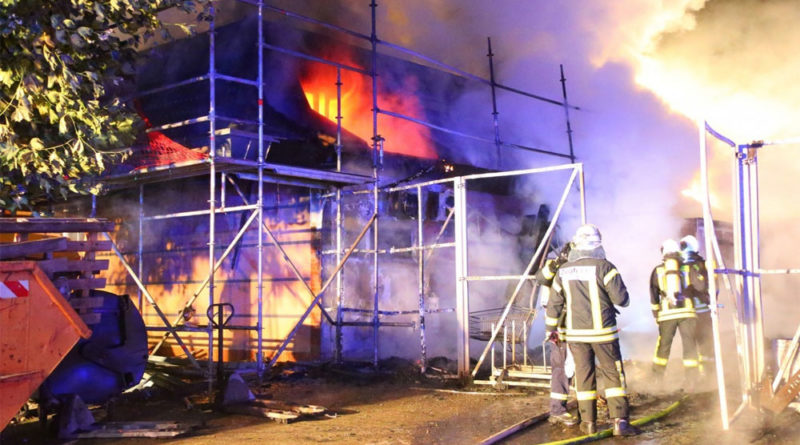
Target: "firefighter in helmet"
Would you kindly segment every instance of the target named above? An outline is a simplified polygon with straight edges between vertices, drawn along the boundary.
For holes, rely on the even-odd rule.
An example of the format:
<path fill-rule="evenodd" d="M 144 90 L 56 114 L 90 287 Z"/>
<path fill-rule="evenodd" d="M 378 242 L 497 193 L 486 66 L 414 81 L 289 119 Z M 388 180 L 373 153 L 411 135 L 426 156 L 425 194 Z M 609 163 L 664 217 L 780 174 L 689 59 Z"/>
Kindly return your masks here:
<path fill-rule="evenodd" d="M 556 330 L 564 313 L 564 331 L 566 340 L 574 358 L 577 396 L 581 421 L 580 430 L 590 435 L 597 431 L 597 378 L 603 384 L 609 415 L 613 420 L 613 435 L 628 436 L 638 434 L 639 430 L 628 422 L 629 410 L 623 366 L 619 343 L 619 330 L 616 325 L 616 306 L 626 307 L 629 303 L 629 296 L 625 285 L 615 266 L 607 260 L 601 242 L 601 234 L 595 225 L 583 224 L 575 233 L 568 261 L 559 268 L 553 283 L 553 293 L 547 306 L 545 323 L 548 334 Z"/>
<path fill-rule="evenodd" d="M 681 270 L 682 286 L 687 297 L 692 299 L 695 307 L 696 319 L 696 329 L 695 333 L 697 345 L 699 370 L 705 376 L 713 375 L 714 369 L 714 355 L 712 326 L 709 303 L 710 303 L 708 284 L 708 276 L 705 264 L 705 260 L 699 253 L 699 243 L 694 235 L 687 235 L 680 240 L 680 246 L 682 259 Z"/>
<path fill-rule="evenodd" d="M 686 295 L 682 287 L 680 268 L 681 260 L 679 244 L 672 239 L 668 239 L 661 245 L 662 262 L 652 270 L 650 282 L 651 308 L 659 328 L 659 335 L 653 360 L 653 370 L 657 377 L 662 377 L 667 365 L 671 347 L 676 331 L 680 331 L 683 353 L 683 362 L 687 383 L 692 383 L 698 368 L 697 348 L 695 335 L 696 323 L 696 316 L 694 300 Z"/>
<path fill-rule="evenodd" d="M 566 368 L 567 362 L 571 360 L 564 337 L 563 328 L 563 323 L 558 323 L 557 329 L 550 332 L 546 340 L 551 343 L 550 353 L 551 377 L 551 389 L 548 421 L 553 424 L 560 423 L 569 426 L 578 425 L 579 419 L 567 411 L 567 403 L 569 391 L 569 374 Z M 556 258 L 547 260 L 544 266 L 537 271 L 535 278 L 537 283 L 544 288 L 542 305 L 547 308 L 552 284 L 558 270 L 567 260 L 572 244 L 568 242 L 560 251 Z"/>

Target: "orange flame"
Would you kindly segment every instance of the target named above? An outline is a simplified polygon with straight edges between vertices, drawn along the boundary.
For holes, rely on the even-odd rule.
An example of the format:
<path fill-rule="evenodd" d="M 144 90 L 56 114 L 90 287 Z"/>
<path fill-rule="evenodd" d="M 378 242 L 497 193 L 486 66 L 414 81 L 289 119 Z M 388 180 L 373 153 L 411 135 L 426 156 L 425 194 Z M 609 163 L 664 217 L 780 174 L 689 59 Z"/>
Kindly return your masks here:
<path fill-rule="evenodd" d="M 362 74 L 347 70 L 341 70 L 341 106 L 342 126 L 360 138 L 370 143 L 373 137 L 372 86 L 367 77 Z M 385 139 L 384 152 L 422 158 L 435 159 L 437 155 L 431 142 L 429 129 L 415 123 L 379 114 L 378 130 L 380 136 Z M 320 64 L 312 64 L 301 77 L 300 82 L 310 108 L 332 121 L 336 122 L 337 104 L 336 68 Z M 378 107 L 419 119 L 423 113 L 419 99 L 413 94 L 416 78 L 410 77 L 406 79 L 405 93 L 397 93 L 378 89 Z M 351 66 L 359 66 L 350 56 L 338 54 L 336 60 L 341 63 Z"/>
<path fill-rule="evenodd" d="M 705 201 L 705 196 L 704 196 L 699 172 L 698 171 L 692 181 L 687 188 L 682 190 L 681 194 L 696 201 L 702 205 Z M 720 205 L 719 200 L 712 190 L 709 193 L 709 199 L 712 209 L 719 209 Z"/>

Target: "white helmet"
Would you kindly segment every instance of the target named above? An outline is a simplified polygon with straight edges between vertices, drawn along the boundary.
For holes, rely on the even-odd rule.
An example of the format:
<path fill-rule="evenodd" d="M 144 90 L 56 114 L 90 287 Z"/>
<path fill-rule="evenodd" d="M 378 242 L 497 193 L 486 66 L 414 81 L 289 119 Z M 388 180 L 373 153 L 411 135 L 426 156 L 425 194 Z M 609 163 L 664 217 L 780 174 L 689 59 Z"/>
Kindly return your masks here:
<path fill-rule="evenodd" d="M 602 238 L 598 228 L 592 224 L 584 224 L 578 228 L 572 240 L 574 244 L 574 248 L 577 250 L 591 250 L 601 246 Z"/>
<path fill-rule="evenodd" d="M 662 256 L 665 256 L 669 254 L 679 253 L 680 249 L 679 243 L 672 239 L 667 239 L 662 243 L 661 248 L 661 252 Z"/>
<path fill-rule="evenodd" d="M 699 245 L 698 241 L 695 236 L 691 235 L 687 235 L 680 240 L 680 247 L 683 253 L 687 253 L 691 252 L 696 253 L 699 251 Z"/>

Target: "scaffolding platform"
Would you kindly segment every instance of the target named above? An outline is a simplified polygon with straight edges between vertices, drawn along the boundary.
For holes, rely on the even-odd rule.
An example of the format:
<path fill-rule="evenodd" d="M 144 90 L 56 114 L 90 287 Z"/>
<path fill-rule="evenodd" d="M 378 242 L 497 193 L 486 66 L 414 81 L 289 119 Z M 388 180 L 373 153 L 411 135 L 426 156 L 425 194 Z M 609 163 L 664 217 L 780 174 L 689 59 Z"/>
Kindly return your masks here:
<path fill-rule="evenodd" d="M 366 184 L 373 181 L 371 177 L 356 174 L 314 169 L 287 165 L 264 163 L 263 177 L 265 182 L 293 185 L 316 188 L 337 187 Z M 200 176 L 209 175 L 213 161 L 209 158 L 204 160 L 194 160 L 134 170 L 129 172 L 100 178 L 99 182 L 106 186 L 108 191 L 141 185 Z M 257 180 L 258 168 L 258 162 L 247 160 L 224 157 L 215 157 L 213 163 L 217 172 L 235 174 L 244 179 Z"/>

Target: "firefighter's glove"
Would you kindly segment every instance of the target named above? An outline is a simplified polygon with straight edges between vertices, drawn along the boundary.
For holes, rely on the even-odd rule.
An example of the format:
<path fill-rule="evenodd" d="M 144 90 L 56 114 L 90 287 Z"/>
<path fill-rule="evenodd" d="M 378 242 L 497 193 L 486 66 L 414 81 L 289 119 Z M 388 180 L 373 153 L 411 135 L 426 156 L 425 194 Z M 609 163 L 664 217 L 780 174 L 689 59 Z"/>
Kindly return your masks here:
<path fill-rule="evenodd" d="M 566 262 L 567 262 L 569 254 L 572 248 L 572 243 L 568 241 L 562 248 L 554 262 L 553 262 L 556 269 Z"/>
<path fill-rule="evenodd" d="M 553 331 L 549 332 L 547 341 L 552 343 L 557 345 L 560 341 L 560 337 L 558 332 L 556 331 Z"/>

